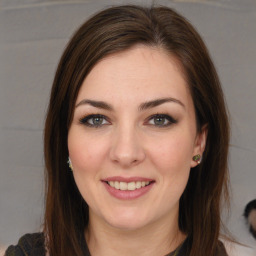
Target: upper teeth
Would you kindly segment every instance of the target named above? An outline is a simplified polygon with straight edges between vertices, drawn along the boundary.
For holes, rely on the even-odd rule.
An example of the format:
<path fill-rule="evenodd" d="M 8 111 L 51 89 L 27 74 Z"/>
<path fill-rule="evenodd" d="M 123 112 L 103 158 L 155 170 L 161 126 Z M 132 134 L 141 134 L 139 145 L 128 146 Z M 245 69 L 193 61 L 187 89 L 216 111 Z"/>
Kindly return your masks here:
<path fill-rule="evenodd" d="M 142 187 L 144 187 L 150 183 L 149 181 L 144 181 L 128 182 L 130 183 L 125 182 L 113 181 L 109 181 L 108 184 L 112 187 L 116 189 L 123 190 L 133 190 L 138 189 Z"/>

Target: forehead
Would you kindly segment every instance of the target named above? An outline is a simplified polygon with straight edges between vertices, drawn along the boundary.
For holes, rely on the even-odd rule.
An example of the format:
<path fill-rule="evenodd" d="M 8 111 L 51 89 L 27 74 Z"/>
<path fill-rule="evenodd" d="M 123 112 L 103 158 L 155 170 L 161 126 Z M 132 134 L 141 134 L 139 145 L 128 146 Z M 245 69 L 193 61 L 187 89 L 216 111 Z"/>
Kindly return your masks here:
<path fill-rule="evenodd" d="M 118 98 L 123 100 L 128 99 L 134 100 L 135 98 L 142 101 L 146 98 L 149 100 L 152 98 L 171 96 L 169 97 L 183 98 L 183 101 L 187 101 L 191 98 L 188 86 L 184 77 L 181 65 L 177 59 L 169 54 L 164 50 L 160 48 L 139 45 L 128 50 L 108 56 L 97 63 L 85 79 L 80 90 L 78 97 L 77 102 L 86 97 L 91 97 L 95 99 L 106 100 L 106 101 Z"/>

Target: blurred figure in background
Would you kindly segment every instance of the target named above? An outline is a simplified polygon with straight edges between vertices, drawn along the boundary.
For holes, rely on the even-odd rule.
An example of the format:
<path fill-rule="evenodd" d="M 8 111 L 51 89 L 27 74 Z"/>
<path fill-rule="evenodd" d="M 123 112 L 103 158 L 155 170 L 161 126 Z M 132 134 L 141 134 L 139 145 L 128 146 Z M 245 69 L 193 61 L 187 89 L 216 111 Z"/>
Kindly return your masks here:
<path fill-rule="evenodd" d="M 247 221 L 247 222 L 249 226 L 249 230 L 253 237 L 256 239 L 256 199 L 255 199 L 251 201 L 246 205 L 244 212 L 244 216 Z"/>

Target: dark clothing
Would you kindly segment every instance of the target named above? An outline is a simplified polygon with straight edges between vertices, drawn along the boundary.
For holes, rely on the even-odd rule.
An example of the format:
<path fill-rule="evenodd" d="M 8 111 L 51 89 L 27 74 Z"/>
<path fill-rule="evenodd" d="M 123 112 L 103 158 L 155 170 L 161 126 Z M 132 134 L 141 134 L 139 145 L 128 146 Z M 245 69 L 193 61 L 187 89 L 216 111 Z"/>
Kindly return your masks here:
<path fill-rule="evenodd" d="M 46 253 L 44 243 L 44 234 L 42 233 L 36 233 L 32 234 L 27 234 L 21 237 L 18 242 L 18 245 L 14 246 L 12 245 L 8 247 L 6 253 L 5 251 L 5 256 L 45 256 Z"/>
<path fill-rule="evenodd" d="M 44 243 L 44 237 L 43 233 L 36 233 L 32 234 L 27 234 L 23 236 L 19 239 L 18 245 L 14 246 L 9 246 L 5 254 L 5 256 L 45 256 L 46 254 Z M 178 252 L 177 256 L 184 256 L 188 255 L 187 250 L 188 252 L 188 244 L 186 239 L 183 244 L 178 248 Z M 216 256 L 228 256 L 225 249 L 223 243 L 222 245 L 221 241 Z M 83 256 L 90 256 L 89 250 L 86 243 L 84 239 L 83 238 L 82 244 Z M 166 256 L 172 256 L 176 253 L 174 252 L 171 253 Z"/>

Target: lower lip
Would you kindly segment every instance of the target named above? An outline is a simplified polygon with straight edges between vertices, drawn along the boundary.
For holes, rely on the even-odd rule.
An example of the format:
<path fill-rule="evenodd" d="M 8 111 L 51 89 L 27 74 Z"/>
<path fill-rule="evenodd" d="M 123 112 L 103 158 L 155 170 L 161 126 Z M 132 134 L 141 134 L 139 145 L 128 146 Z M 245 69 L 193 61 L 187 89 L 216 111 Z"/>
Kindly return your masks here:
<path fill-rule="evenodd" d="M 138 189 L 132 190 L 119 190 L 112 187 L 105 182 L 103 182 L 104 185 L 106 189 L 110 194 L 111 195 L 116 198 L 124 200 L 130 200 L 138 198 L 142 196 L 148 192 L 153 186 L 154 182 L 152 182 L 148 185 L 144 187 Z"/>

